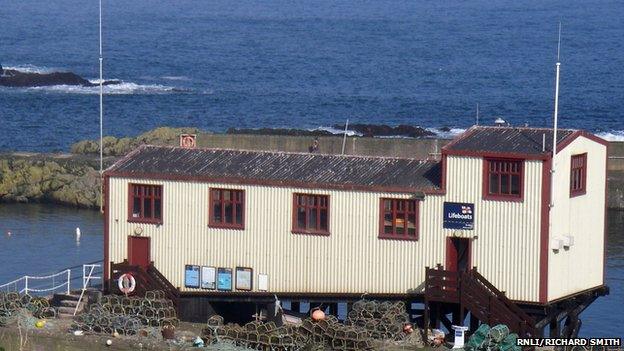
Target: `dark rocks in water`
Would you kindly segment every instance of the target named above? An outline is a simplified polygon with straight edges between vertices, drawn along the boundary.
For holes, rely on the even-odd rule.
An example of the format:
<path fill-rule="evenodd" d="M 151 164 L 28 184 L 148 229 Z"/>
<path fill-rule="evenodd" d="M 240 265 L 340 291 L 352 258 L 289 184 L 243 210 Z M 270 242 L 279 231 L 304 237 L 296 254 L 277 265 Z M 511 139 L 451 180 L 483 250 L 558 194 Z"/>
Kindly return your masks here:
<path fill-rule="evenodd" d="M 71 72 L 34 73 L 27 72 L 23 72 L 16 70 L 2 70 L 3 74 L 0 77 L 0 86 L 15 87 L 34 87 L 60 85 L 74 85 L 90 87 L 99 85 L 90 82 L 87 80 Z M 116 80 L 105 81 L 103 85 L 119 84 L 120 82 Z"/>
<path fill-rule="evenodd" d="M 365 137 L 405 137 L 418 138 L 435 136 L 436 134 L 423 128 L 406 125 L 401 125 L 394 127 L 386 125 L 362 124 L 350 124 L 349 130 L 354 131 Z M 273 135 L 300 136 L 331 136 L 342 135 L 342 132 L 333 133 L 325 130 L 312 130 L 271 128 L 245 129 L 229 128 L 226 133 L 231 134 Z M 345 124 L 341 125 L 334 125 L 333 127 L 341 131 L 345 129 Z"/>
<path fill-rule="evenodd" d="M 447 126 L 442 127 L 438 128 L 439 131 L 444 132 L 450 132 L 451 130 L 451 128 Z"/>
<path fill-rule="evenodd" d="M 435 133 L 418 126 L 400 125 L 393 127 L 386 125 L 364 124 L 350 124 L 348 128 L 361 134 L 365 137 L 377 137 L 375 136 L 392 137 L 401 136 L 405 137 L 418 138 L 435 136 Z M 333 125 L 334 128 L 342 130 L 346 127 L 343 123 L 342 125 Z"/>
<path fill-rule="evenodd" d="M 239 134 L 262 135 L 273 135 L 296 136 L 331 136 L 335 135 L 330 132 L 322 130 L 305 130 L 299 129 L 265 128 L 254 129 L 242 128 L 230 128 L 225 132 L 228 134 Z"/>

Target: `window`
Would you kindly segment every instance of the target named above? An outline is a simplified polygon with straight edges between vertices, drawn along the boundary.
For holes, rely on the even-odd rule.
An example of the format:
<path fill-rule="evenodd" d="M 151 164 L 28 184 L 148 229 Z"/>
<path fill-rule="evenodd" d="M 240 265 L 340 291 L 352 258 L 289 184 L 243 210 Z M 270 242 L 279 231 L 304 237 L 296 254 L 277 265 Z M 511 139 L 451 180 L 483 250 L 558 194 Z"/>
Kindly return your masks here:
<path fill-rule="evenodd" d="M 418 240 L 418 223 L 419 203 L 417 200 L 405 199 L 389 199 L 385 198 L 381 199 L 380 210 L 380 238 L 411 240 Z"/>
<path fill-rule="evenodd" d="M 484 198 L 496 200 L 522 200 L 523 190 L 523 160 L 484 159 L 485 168 L 484 177 Z"/>
<path fill-rule="evenodd" d="M 586 188 L 587 158 L 587 154 L 586 153 L 582 154 L 576 155 L 571 156 L 571 162 L 570 185 L 570 196 L 572 197 L 582 195 L 586 193 Z"/>
<path fill-rule="evenodd" d="M 297 233 L 312 234 L 329 235 L 329 196 L 325 195 L 297 194 L 294 194 L 293 219 L 293 232 Z"/>
<path fill-rule="evenodd" d="M 156 223 L 162 223 L 162 185 L 152 185 L 130 184 L 129 187 L 129 221 L 133 222 Z"/>
<path fill-rule="evenodd" d="M 210 204 L 209 225 L 215 227 L 243 229 L 244 227 L 244 190 L 220 189 L 210 189 Z"/>

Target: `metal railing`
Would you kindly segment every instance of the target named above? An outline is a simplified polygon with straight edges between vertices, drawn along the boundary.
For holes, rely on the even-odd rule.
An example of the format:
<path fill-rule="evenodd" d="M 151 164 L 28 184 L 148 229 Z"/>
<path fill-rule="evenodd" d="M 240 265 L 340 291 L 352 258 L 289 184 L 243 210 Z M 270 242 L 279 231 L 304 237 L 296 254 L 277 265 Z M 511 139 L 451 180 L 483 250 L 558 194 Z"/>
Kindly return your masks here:
<path fill-rule="evenodd" d="M 85 293 L 90 283 L 91 279 L 101 279 L 101 276 L 93 276 L 94 271 L 97 267 L 101 269 L 101 264 L 83 264 L 83 284 L 80 295 L 73 314 L 75 316 L 79 308 Z M 87 269 L 90 270 L 88 274 L 86 273 Z"/>
<path fill-rule="evenodd" d="M 75 280 L 82 279 L 79 289 L 87 289 L 93 280 L 102 280 L 102 269 L 101 261 L 97 261 L 81 265 L 70 267 L 49 275 L 36 276 L 26 275 L 7 283 L 0 285 L 0 291 L 11 292 L 17 292 L 21 294 L 36 295 L 48 295 L 60 292 L 70 294 L 73 288 L 77 288 Z M 82 269 L 82 276 L 81 278 L 78 269 Z"/>
<path fill-rule="evenodd" d="M 83 280 L 82 288 L 84 289 L 88 288 L 91 281 L 92 280 L 102 280 L 102 276 L 94 276 L 93 274 L 99 271 L 99 274 L 102 274 L 102 265 L 98 263 L 92 263 L 90 264 L 83 264 L 82 269 L 82 282 Z M 87 274 L 87 270 L 89 271 Z"/>
<path fill-rule="evenodd" d="M 0 291 L 15 292 L 31 295 L 33 293 L 37 294 L 40 293 L 53 293 L 63 287 L 69 295 L 71 288 L 71 268 L 57 273 L 45 276 L 29 276 L 27 275 L 5 284 L 0 285 Z M 33 287 L 33 282 L 40 282 L 44 280 L 52 280 L 51 287 L 42 289 L 41 284 L 36 284 L 37 287 Z M 65 277 L 65 279 L 60 278 L 65 282 L 56 285 L 57 277 Z"/>

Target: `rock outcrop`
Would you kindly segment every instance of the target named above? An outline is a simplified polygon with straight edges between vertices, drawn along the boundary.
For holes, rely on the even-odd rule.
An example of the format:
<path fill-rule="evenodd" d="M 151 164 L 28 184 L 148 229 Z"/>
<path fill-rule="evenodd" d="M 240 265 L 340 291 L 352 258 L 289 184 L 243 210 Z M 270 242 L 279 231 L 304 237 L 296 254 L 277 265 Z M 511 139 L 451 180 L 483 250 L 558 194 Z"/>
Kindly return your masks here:
<path fill-rule="evenodd" d="M 87 140 L 73 144 L 71 154 L 6 153 L 0 155 L 0 202 L 19 202 L 23 203 L 32 202 L 54 203 L 77 207 L 92 208 L 99 208 L 101 199 L 101 185 L 99 171 L 99 153 L 98 142 Z M 178 145 L 179 135 L 183 133 L 200 133 L 197 128 L 171 128 L 163 127 L 145 133 L 135 138 L 122 138 L 108 137 L 104 138 L 104 168 L 108 167 L 117 159 L 142 144 L 169 145 Z"/>
<path fill-rule="evenodd" d="M 400 125 L 393 127 L 388 125 L 368 124 L 349 124 L 349 129 L 357 132 L 366 137 L 403 137 L 418 138 L 435 136 L 435 133 L 418 126 Z M 342 131 L 345 127 L 345 124 L 338 124 L 333 127 Z"/>
<path fill-rule="evenodd" d="M 57 155 L 23 154 L 18 153 L 0 155 L 0 202 L 50 202 L 79 207 L 92 208 L 100 207 L 100 182 L 99 173 L 96 169 L 95 159 L 89 160 L 68 155 Z M 110 164 L 109 159 L 106 164 Z"/>
<path fill-rule="evenodd" d="M 419 138 L 436 136 L 436 134 L 421 127 L 406 125 L 399 125 L 395 127 L 387 125 L 367 124 L 349 124 L 348 129 L 355 132 L 364 137 L 402 137 Z M 257 129 L 241 128 L 231 128 L 227 130 L 227 134 L 275 135 L 296 136 L 328 136 L 341 135 L 345 127 L 345 124 L 338 124 L 333 126 L 337 132 L 333 133 L 329 131 L 319 129 L 315 130 L 276 128 L 261 128 Z M 439 131 L 449 131 L 443 129 L 442 127 Z"/>
<path fill-rule="evenodd" d="M 15 87 L 34 87 L 60 85 L 72 85 L 85 86 L 89 87 L 98 85 L 91 82 L 72 72 L 60 72 L 42 73 L 24 72 L 16 70 L 4 69 L 0 69 L 0 86 Z M 119 84 L 121 82 L 117 80 L 110 80 L 103 83 L 105 85 Z"/>
<path fill-rule="evenodd" d="M 205 133 L 196 128 L 181 128 L 161 127 L 142 134 L 137 137 L 132 138 L 128 137 L 120 138 L 109 136 L 103 138 L 103 156 L 123 156 L 137 147 L 144 144 L 179 146 L 179 134 L 194 134 Z M 71 145 L 71 154 L 93 155 L 99 154 L 99 142 L 92 140 L 84 140 Z"/>
<path fill-rule="evenodd" d="M 257 135 L 272 135 L 295 136 L 331 136 L 336 135 L 328 131 L 322 130 L 309 130 L 299 129 L 277 128 L 260 128 L 256 129 L 246 128 L 230 128 L 225 132 L 228 134 L 234 134 Z"/>

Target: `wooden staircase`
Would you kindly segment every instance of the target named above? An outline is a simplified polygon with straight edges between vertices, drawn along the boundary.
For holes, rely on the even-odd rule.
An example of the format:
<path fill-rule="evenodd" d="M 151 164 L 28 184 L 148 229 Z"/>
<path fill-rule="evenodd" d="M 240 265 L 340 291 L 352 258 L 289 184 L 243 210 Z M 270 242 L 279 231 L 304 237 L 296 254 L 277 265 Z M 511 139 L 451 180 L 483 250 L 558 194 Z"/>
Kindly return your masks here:
<path fill-rule="evenodd" d="M 179 303 L 179 292 L 156 268 L 151 261 L 148 267 L 144 267 L 136 265 L 130 265 L 126 259 L 121 263 L 111 263 L 111 273 L 109 281 L 108 290 L 113 293 L 122 294 L 115 283 L 120 276 L 125 273 L 130 273 L 135 279 L 136 283 L 136 287 L 132 295 L 137 296 L 145 296 L 146 291 L 160 290 L 164 292 L 166 298 L 172 300 L 176 308 Z"/>
<path fill-rule="evenodd" d="M 426 268 L 425 297 L 425 325 L 429 324 L 429 312 L 432 304 L 459 304 L 459 324 L 463 322 L 465 309 L 467 310 L 482 323 L 490 325 L 503 324 L 507 325 L 511 331 L 516 333 L 521 337 L 529 337 L 538 335 L 535 326 L 535 321 L 531 317 L 515 304 L 474 269 L 464 272 L 455 272 L 438 269 Z"/>
<path fill-rule="evenodd" d="M 52 301 L 52 305 L 57 308 L 58 316 L 60 318 L 74 318 L 74 312 L 81 313 L 84 309 L 85 304 L 85 300 L 79 301 L 80 294 L 72 293 L 68 294 L 54 294 Z M 76 305 L 78 307 L 76 310 Z"/>

